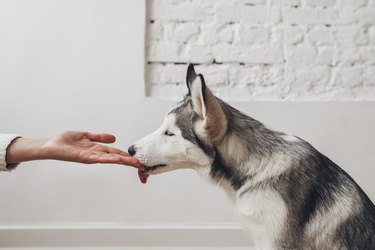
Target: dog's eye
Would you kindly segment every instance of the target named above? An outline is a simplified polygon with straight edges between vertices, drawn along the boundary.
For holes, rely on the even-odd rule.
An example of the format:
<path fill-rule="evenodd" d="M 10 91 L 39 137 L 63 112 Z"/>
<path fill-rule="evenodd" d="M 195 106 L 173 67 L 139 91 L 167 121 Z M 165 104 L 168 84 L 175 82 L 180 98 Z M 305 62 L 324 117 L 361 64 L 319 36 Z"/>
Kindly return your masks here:
<path fill-rule="evenodd" d="M 164 134 L 168 136 L 172 136 L 176 135 L 172 133 L 167 130 L 167 132 L 166 130 Z"/>

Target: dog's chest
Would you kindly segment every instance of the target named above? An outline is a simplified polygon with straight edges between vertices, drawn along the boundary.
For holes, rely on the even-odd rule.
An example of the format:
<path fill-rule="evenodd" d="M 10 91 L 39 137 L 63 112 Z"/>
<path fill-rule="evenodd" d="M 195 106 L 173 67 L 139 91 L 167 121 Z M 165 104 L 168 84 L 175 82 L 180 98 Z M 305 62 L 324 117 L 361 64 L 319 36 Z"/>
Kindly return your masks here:
<path fill-rule="evenodd" d="M 245 193 L 239 197 L 235 198 L 235 209 L 241 224 L 244 229 L 253 240 L 257 248 L 262 249 L 273 249 L 277 248 L 277 239 L 281 234 L 284 227 L 285 219 L 286 221 L 287 209 L 285 203 L 278 193 L 270 190 L 259 190 Z"/>

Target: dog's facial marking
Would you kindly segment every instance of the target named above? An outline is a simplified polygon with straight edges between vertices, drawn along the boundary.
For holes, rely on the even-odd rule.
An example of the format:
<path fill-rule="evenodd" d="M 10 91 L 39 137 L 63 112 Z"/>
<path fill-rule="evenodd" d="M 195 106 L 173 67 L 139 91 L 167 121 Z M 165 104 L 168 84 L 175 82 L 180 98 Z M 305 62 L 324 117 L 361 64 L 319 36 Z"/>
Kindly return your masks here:
<path fill-rule="evenodd" d="M 192 118 L 194 115 L 189 99 L 188 98 L 170 111 L 159 128 L 149 135 L 143 138 L 134 144 L 136 152 L 134 156 L 139 159 L 141 164 L 145 165 L 144 173 L 149 174 L 157 174 L 177 169 L 190 168 L 195 168 L 205 166 L 209 166 L 212 160 L 205 152 L 205 150 L 199 146 L 201 143 L 199 139 L 193 130 L 193 123 Z"/>
<path fill-rule="evenodd" d="M 175 116 L 169 114 L 164 120 L 162 125 L 155 131 L 147 136 L 143 138 L 139 141 L 135 143 L 135 148 L 136 152 L 134 156 L 139 159 L 140 163 L 146 166 L 146 167 L 150 167 L 163 164 L 165 165 L 162 158 L 158 157 L 158 154 L 169 149 L 171 144 L 175 141 L 177 136 L 179 136 L 180 132 L 174 125 Z"/>
<path fill-rule="evenodd" d="M 192 104 L 191 98 L 188 96 L 186 96 L 183 103 L 180 103 L 180 106 L 176 107 L 169 112 L 169 114 L 175 114 L 176 118 L 176 126 L 180 129 L 182 137 L 187 140 L 201 148 L 209 157 L 214 158 L 215 154 L 214 151 L 213 146 L 207 143 L 200 138 L 195 128 L 196 123 L 199 122 L 197 117 L 193 109 Z"/>

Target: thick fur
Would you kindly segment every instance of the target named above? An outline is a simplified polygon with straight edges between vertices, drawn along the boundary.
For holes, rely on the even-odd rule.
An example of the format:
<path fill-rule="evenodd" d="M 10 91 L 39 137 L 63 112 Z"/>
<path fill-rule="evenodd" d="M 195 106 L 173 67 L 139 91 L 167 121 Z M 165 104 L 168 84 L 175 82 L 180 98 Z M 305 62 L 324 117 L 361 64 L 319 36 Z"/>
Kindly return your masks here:
<path fill-rule="evenodd" d="M 271 130 L 258 121 L 242 113 L 214 96 L 206 86 L 203 76 L 196 74 L 193 66 L 189 65 L 187 76 L 188 93 L 182 101 L 168 113 L 161 127 L 153 133 L 133 145 L 135 155 L 146 167 L 146 174 L 156 174 L 183 168 L 194 168 L 204 177 L 224 189 L 233 202 L 243 227 L 253 239 L 258 249 L 375 249 L 375 206 L 368 197 L 351 177 L 333 162 L 305 141 L 300 138 Z"/>

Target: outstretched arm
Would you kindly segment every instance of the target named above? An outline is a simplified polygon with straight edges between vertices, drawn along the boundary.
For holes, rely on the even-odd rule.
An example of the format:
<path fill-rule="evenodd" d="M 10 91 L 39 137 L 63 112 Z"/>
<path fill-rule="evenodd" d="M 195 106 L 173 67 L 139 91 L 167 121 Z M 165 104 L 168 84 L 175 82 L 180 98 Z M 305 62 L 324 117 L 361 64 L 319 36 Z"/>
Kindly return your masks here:
<path fill-rule="evenodd" d="M 54 137 L 45 139 L 17 138 L 7 147 L 6 160 L 7 164 L 15 164 L 26 161 L 48 159 L 76 162 L 88 164 L 99 163 L 108 163 L 128 165 L 140 168 L 141 166 L 138 160 L 130 156 L 125 152 L 118 149 L 101 144 L 99 143 L 112 143 L 116 140 L 115 136 L 108 134 L 95 134 L 87 132 L 68 131 Z"/>

